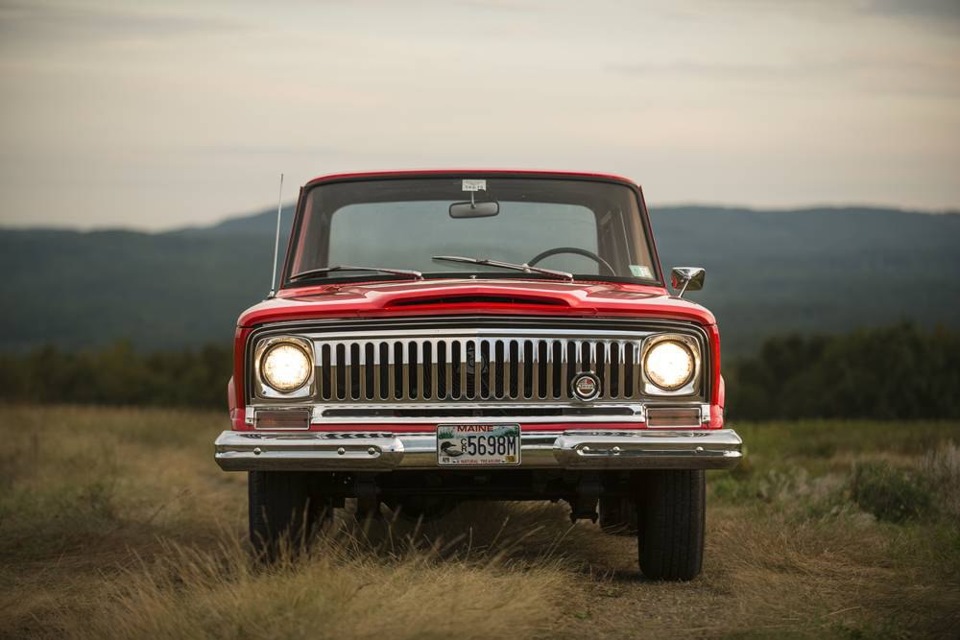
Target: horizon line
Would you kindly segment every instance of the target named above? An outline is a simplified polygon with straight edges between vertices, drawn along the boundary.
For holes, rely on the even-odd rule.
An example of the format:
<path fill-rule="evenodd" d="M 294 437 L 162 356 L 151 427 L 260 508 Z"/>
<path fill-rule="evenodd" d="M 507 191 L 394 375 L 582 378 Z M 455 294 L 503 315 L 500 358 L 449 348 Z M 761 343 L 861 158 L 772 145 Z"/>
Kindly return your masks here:
<path fill-rule="evenodd" d="M 665 209 L 681 209 L 685 208 L 714 209 L 720 211 L 740 211 L 763 214 L 798 213 L 833 210 L 838 212 L 860 209 L 909 214 L 936 216 L 947 215 L 960 215 L 960 208 L 944 209 L 931 209 L 909 208 L 897 205 L 855 203 L 833 204 L 816 204 L 792 206 L 765 206 L 709 203 L 690 201 L 652 205 L 647 201 L 647 209 L 652 212 Z M 10 224 L 6 222 L 0 222 L 0 231 L 34 231 L 87 233 L 120 232 L 136 233 L 154 235 L 211 229 L 233 221 L 247 219 L 276 213 L 276 206 L 265 206 L 254 210 L 229 214 L 209 222 L 199 222 L 194 225 L 179 225 L 161 228 L 154 228 L 138 226 L 97 225 L 89 227 L 65 224 L 40 225 L 34 224 Z M 284 211 L 296 206 L 296 201 L 291 201 L 282 205 Z"/>

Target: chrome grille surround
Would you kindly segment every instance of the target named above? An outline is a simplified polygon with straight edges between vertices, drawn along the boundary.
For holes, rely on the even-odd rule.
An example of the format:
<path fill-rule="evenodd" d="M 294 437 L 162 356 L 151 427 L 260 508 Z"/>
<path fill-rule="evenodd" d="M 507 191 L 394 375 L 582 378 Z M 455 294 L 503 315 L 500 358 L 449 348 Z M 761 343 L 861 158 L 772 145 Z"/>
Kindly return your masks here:
<path fill-rule="evenodd" d="M 706 334 L 694 324 L 678 322 L 637 322 L 589 319 L 502 318 L 471 322 L 471 318 L 456 318 L 441 322 L 435 317 L 426 322 L 410 319 L 399 321 L 315 323 L 307 325 L 277 324 L 256 331 L 247 353 L 260 352 L 259 344 L 283 336 L 293 336 L 312 343 L 315 367 L 312 396 L 284 399 L 262 396 L 255 380 L 248 387 L 248 420 L 252 425 L 257 407 L 308 405 L 313 409 L 312 423 L 379 423 L 430 422 L 449 417 L 475 420 L 517 418 L 525 422 L 643 422 L 647 400 L 660 405 L 700 407 L 704 422 L 709 420 L 705 374 L 708 357 Z M 679 335 L 698 347 L 697 372 L 691 384 L 674 393 L 651 393 L 642 370 L 642 357 L 647 345 L 666 334 Z M 592 372 L 602 381 L 598 398 L 581 402 L 571 391 L 571 381 L 582 372 Z"/>

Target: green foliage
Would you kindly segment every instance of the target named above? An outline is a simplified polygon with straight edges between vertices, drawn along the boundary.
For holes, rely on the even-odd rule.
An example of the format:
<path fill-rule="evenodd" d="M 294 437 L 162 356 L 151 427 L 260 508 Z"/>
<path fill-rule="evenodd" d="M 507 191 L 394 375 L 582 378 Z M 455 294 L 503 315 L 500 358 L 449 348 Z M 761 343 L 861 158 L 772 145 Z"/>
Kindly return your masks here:
<path fill-rule="evenodd" d="M 883 461 L 858 464 L 855 468 L 851 484 L 851 498 L 862 509 L 874 515 L 877 519 L 897 523 L 917 518 L 931 511 L 934 505 L 934 495 L 927 483 L 919 476 L 894 467 L 888 463 Z"/>
<path fill-rule="evenodd" d="M 727 410 L 732 418 L 755 420 L 812 418 L 907 419 L 960 419 L 960 333 L 939 328 L 928 332 L 912 324 L 903 323 L 892 327 L 858 330 L 848 335 L 807 337 L 796 335 L 768 340 L 757 355 L 737 361 L 725 371 L 728 391 Z"/>
<path fill-rule="evenodd" d="M 44 347 L 23 355 L 13 354 L 0 355 L 0 400 L 16 402 L 154 406 L 174 406 L 220 408 L 225 407 L 226 387 L 232 368 L 232 350 L 228 347 L 208 346 L 198 349 L 144 353 L 136 352 L 128 342 L 122 341 L 104 349 L 67 352 L 51 346 Z"/>

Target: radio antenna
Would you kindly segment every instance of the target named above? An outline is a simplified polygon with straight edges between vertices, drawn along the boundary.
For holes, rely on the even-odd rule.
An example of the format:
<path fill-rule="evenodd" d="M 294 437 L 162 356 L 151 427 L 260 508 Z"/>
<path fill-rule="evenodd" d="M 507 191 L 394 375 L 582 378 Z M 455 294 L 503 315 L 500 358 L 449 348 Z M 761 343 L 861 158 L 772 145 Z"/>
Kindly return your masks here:
<path fill-rule="evenodd" d="M 281 227 L 282 198 L 284 173 L 281 173 L 278 199 L 277 220 L 275 242 L 275 247 L 273 259 L 273 273 L 271 281 L 271 287 L 268 298 L 274 297 L 276 290 L 277 264 L 279 252 L 279 243 Z"/>

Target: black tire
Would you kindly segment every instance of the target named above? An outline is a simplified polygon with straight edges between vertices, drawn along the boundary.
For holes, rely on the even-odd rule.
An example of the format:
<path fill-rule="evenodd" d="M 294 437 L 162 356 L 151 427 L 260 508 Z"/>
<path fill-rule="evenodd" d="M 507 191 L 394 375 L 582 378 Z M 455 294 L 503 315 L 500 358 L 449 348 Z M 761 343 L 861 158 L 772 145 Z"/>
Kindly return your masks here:
<path fill-rule="evenodd" d="M 638 536 L 638 552 L 640 569 L 646 577 L 656 580 L 688 581 L 700 574 L 702 567 L 705 524 L 705 472 L 684 470 L 680 471 L 656 471 L 644 475 L 638 488 L 641 524 Z"/>
<path fill-rule="evenodd" d="M 251 471 L 248 475 L 249 539 L 257 558 L 269 562 L 275 561 L 281 553 L 281 549 L 288 548 L 290 552 L 300 551 L 308 544 L 325 520 L 332 518 L 332 505 L 329 500 L 325 500 L 312 489 L 314 483 L 312 474 L 305 472 Z"/>
<path fill-rule="evenodd" d="M 638 530 L 638 514 L 635 500 L 627 497 L 604 496 L 599 499 L 599 523 L 602 530 L 606 533 L 616 535 L 636 535 Z"/>

